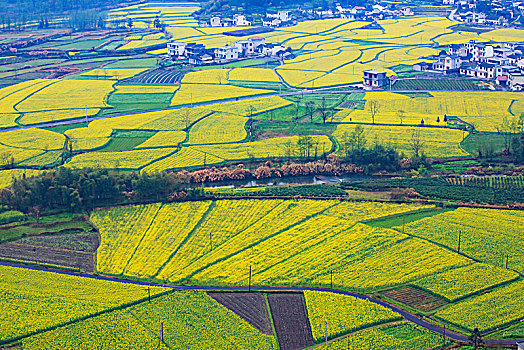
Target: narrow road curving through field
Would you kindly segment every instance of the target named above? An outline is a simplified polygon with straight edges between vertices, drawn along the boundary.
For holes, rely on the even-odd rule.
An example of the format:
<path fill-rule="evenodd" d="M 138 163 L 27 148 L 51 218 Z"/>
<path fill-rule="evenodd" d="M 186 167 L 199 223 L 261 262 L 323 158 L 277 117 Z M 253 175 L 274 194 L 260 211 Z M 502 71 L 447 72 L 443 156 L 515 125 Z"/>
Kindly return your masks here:
<path fill-rule="evenodd" d="M 328 292 L 350 296 L 380 305 L 398 313 L 407 320 L 430 331 L 443 335 L 452 340 L 463 342 L 468 342 L 468 337 L 462 334 L 456 333 L 437 325 L 388 303 L 378 299 L 364 295 L 347 291 L 336 290 L 327 288 L 297 287 L 273 286 L 253 286 L 249 287 L 231 286 L 197 286 L 177 285 L 139 281 L 129 280 L 103 276 L 47 268 L 0 261 L 0 265 L 54 273 L 92 279 L 147 286 L 152 286 L 170 288 L 174 290 L 191 291 L 220 292 L 249 292 L 294 292 L 315 291 Z M 514 345 L 519 341 L 523 340 L 483 339 L 486 345 Z"/>

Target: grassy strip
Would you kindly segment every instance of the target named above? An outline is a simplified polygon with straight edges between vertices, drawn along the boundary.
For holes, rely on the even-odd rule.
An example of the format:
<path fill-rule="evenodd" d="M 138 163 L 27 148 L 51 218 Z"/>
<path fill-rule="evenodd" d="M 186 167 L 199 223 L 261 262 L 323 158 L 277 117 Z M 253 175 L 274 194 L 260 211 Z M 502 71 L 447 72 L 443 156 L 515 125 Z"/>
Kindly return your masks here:
<path fill-rule="evenodd" d="M 280 344 L 276 335 L 276 329 L 274 323 L 272 314 L 268 299 L 267 293 L 265 293 L 263 294 L 267 309 L 268 313 L 269 320 L 272 328 L 273 335 L 277 341 L 278 348 L 280 349 Z"/>
<path fill-rule="evenodd" d="M 434 209 L 424 209 L 397 214 L 373 220 L 365 223 L 372 227 L 390 228 L 398 226 L 402 226 L 403 223 L 408 223 L 422 219 L 426 217 L 431 217 L 445 212 L 452 211 L 452 208 L 438 208 Z"/>

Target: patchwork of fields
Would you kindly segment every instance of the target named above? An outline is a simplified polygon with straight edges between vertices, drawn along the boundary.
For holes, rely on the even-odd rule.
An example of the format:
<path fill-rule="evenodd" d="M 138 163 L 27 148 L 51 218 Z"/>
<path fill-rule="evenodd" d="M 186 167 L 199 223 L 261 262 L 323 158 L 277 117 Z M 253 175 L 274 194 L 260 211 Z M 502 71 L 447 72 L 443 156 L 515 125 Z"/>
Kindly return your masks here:
<path fill-rule="evenodd" d="M 498 260 L 483 251 L 489 251 L 493 244 L 500 244 L 495 253 L 514 252 L 522 248 L 520 243 L 509 238 L 512 232 L 518 232 L 522 214 L 517 211 L 481 210 L 457 209 L 406 224 L 404 234 L 396 230 L 369 227 L 364 223 L 391 215 L 399 215 L 429 208 L 419 205 L 300 200 L 222 200 L 173 204 L 161 204 L 119 208 L 95 212 L 91 219 L 101 232 L 101 246 L 97 255 L 98 271 L 107 274 L 151 278 L 176 283 L 247 286 L 249 281 L 254 285 L 264 286 L 269 285 L 319 286 L 362 291 L 382 290 L 408 284 L 418 287 L 451 302 L 459 301 L 437 312 L 436 316 L 469 329 L 475 324 L 484 331 L 524 316 L 518 307 L 507 308 L 508 303 L 501 300 L 509 292 L 514 293 L 510 303 L 522 303 L 520 276 L 520 254 L 511 254 L 509 270 L 502 266 L 502 254 Z M 472 220 L 466 215 L 473 215 L 480 226 L 487 226 L 479 217 L 497 217 L 505 224 L 495 232 L 486 231 L 487 236 L 477 229 L 478 241 L 474 246 L 471 237 L 466 234 Z M 445 226 L 449 232 L 463 231 L 461 255 L 446 242 L 438 229 L 421 228 L 428 222 L 433 227 Z M 487 318 L 480 312 L 463 311 L 483 307 L 484 303 L 494 303 L 500 307 L 483 309 L 492 316 Z M 331 301 L 322 299 L 322 294 L 312 294 L 310 302 L 324 305 Z M 496 287 L 496 292 L 479 296 L 477 292 Z M 322 332 L 313 326 L 314 339 L 319 339 Z M 356 330 L 361 326 L 357 324 L 344 326 Z M 339 332 L 333 327 L 333 336 Z"/>
<path fill-rule="evenodd" d="M 257 188 L 267 199 L 216 199 L 223 195 L 242 195 L 251 190 L 222 188 L 208 190 L 209 200 L 117 206 L 80 214 L 74 220 L 51 223 L 40 217 L 42 208 L 33 207 L 37 221 L 3 225 L 0 252 L 3 260 L 64 268 L 60 273 L 0 265 L 0 328 L 0 345 L 14 342 L 18 349 L 133 349 L 295 349 L 318 345 L 318 349 L 417 349 L 438 348 L 443 338 L 403 319 L 401 310 L 378 302 L 330 292 L 328 288 L 369 295 L 469 334 L 477 327 L 483 334 L 508 326 L 521 327 L 524 316 L 524 246 L 522 241 L 523 211 L 463 207 L 441 208 L 429 202 L 396 202 L 348 201 L 355 188 L 328 185 L 339 199 L 313 200 L 327 186 L 310 186 L 312 197 L 291 196 L 292 188 L 278 187 L 272 192 Z M 168 41 L 203 44 L 212 49 L 250 38 L 227 35 L 228 31 L 248 28 L 200 27 L 192 14 L 202 8 L 198 3 L 165 3 L 147 2 L 108 11 L 108 24 L 126 23 L 130 30 L 75 33 L 47 40 L 30 49 L 64 53 L 62 59 L 40 58 L 0 66 L 0 189 L 12 185 L 14 179 L 42 174 L 47 168 L 99 168 L 138 173 L 187 170 L 249 162 L 298 159 L 313 162 L 333 154 L 342 158 L 362 130 L 367 148 L 379 145 L 398 151 L 403 157 L 424 156 L 441 160 L 476 156 L 489 136 L 501 143 L 521 126 L 517 120 L 524 112 L 524 93 L 491 91 L 474 79 L 418 79 L 410 67 L 415 63 L 432 61 L 446 45 L 464 43 L 471 39 L 500 45 L 506 41 L 524 42 L 523 30 L 504 28 L 481 33 L 457 30 L 457 23 L 443 17 L 419 16 L 372 22 L 335 19 L 305 21 L 259 34 L 267 43 L 282 45 L 294 54 L 288 59 L 256 57 L 220 65 L 198 66 L 162 61 Z M 309 290 L 294 293 L 233 293 L 173 290 L 164 284 L 223 287 L 304 287 Z M 382 70 L 401 79 L 394 85 L 379 91 L 359 91 L 353 85 L 362 81 L 363 70 Z M 446 178 L 453 185 L 490 182 L 482 197 L 491 196 L 491 189 L 519 186 L 519 178 Z M 70 271 L 105 275 L 81 277 Z M 166 26 L 165 31 L 154 29 L 157 20 Z M 141 282 L 123 283 L 110 278 L 137 280 Z M 57 186 L 54 192 L 73 197 Z M 427 169 L 413 167 L 413 176 Z M 21 212 L 4 213 L 28 219 Z"/>

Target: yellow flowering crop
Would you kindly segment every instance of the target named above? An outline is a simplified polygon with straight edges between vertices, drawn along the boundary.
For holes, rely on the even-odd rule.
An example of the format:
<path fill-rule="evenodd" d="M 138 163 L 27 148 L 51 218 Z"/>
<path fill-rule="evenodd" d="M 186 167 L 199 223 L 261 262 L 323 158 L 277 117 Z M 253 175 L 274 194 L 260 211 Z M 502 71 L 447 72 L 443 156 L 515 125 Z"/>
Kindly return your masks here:
<path fill-rule="evenodd" d="M 228 85 L 222 85 L 218 86 L 210 84 L 182 84 L 179 90 L 176 92 L 174 97 L 171 102 L 171 105 L 188 105 L 192 102 L 195 103 L 221 100 L 253 95 L 261 95 L 271 93 L 271 90 L 257 89 L 245 88 Z"/>
<path fill-rule="evenodd" d="M 259 68 L 235 68 L 229 72 L 228 79 L 232 81 L 251 81 L 274 82 L 280 82 L 278 77 L 271 69 Z"/>
<path fill-rule="evenodd" d="M 110 152 L 98 151 L 80 154 L 73 157 L 65 166 L 75 168 L 95 167 L 119 169 L 130 169 L 132 170 L 139 169 L 160 158 L 167 156 L 176 151 L 176 148 L 159 148 L 157 149 L 144 149 L 124 151 L 118 151 Z"/>
<path fill-rule="evenodd" d="M 51 150 L 56 149 L 61 149 L 64 147 L 65 137 L 61 134 L 43 129 L 35 128 L 31 128 L 29 129 L 22 129 L 0 133 L 0 144 L 7 146 L 11 146 L 16 148 L 44 150 L 45 149 Z"/>
<path fill-rule="evenodd" d="M 416 282 L 415 284 L 434 293 L 442 296 L 451 301 L 457 300 L 456 299 L 489 287 L 493 285 L 500 284 L 516 278 L 519 276 L 516 272 L 491 265 L 477 263 L 454 269 L 430 276 Z"/>
<path fill-rule="evenodd" d="M 22 112 L 29 111 L 36 111 L 56 109 L 66 109 L 92 107 L 103 107 L 107 106 L 105 102 L 106 95 L 113 90 L 114 81 L 108 80 L 59 80 L 54 83 L 38 91 L 18 104 L 18 110 Z"/>
<path fill-rule="evenodd" d="M 135 76 L 143 72 L 149 68 L 96 68 L 80 74 L 82 76 L 94 77 L 98 78 L 113 79 L 120 80 Z"/>
<path fill-rule="evenodd" d="M 39 175 L 42 172 L 38 170 L 26 169 L 11 169 L 7 170 L 0 170 L 0 188 L 4 188 L 9 186 L 13 183 L 13 178 L 17 178 L 18 179 L 22 178 L 25 173 L 27 178 L 28 177 Z"/>
<path fill-rule="evenodd" d="M 147 298 L 147 293 L 142 286 L 70 276 L 66 275 L 4 266 L 0 266 L 0 308 L 4 316 L 0 319 L 0 340 L 3 341 L 67 322 L 138 300 Z M 165 288 L 151 287 L 152 295 L 162 292 Z"/>
<path fill-rule="evenodd" d="M 448 247 L 453 250 L 458 249 L 458 236 L 461 231 L 461 252 L 478 260 L 495 266 L 504 267 L 506 255 L 509 255 L 508 267 L 522 273 L 524 272 L 524 246 L 522 242 L 522 223 L 524 219 L 524 212 L 515 210 L 505 210 L 462 208 L 431 217 L 422 219 L 405 225 L 405 232 L 415 236 L 421 237 Z"/>
<path fill-rule="evenodd" d="M 450 129 L 398 126 L 364 125 L 365 134 L 369 147 L 376 143 L 394 148 L 400 152 L 404 152 L 407 156 L 411 156 L 414 152 L 412 148 L 411 140 L 414 132 L 420 132 L 420 138 L 423 144 L 422 150 L 428 157 L 449 157 L 466 156 L 469 154 L 460 147 L 460 143 L 467 134 L 459 130 Z M 353 124 L 340 124 L 334 134 L 338 141 L 342 143 L 344 133 L 351 135 L 357 125 Z"/>
<path fill-rule="evenodd" d="M 370 329 L 359 332 L 335 341 L 331 342 L 326 345 L 322 344 L 318 349 L 325 350 L 360 350 L 364 349 L 369 350 L 400 349 L 422 349 L 435 348 L 442 344 L 442 337 L 438 334 L 430 332 L 423 328 L 409 322 L 404 322 L 396 325 L 390 325 L 378 328 Z"/>
<path fill-rule="evenodd" d="M 143 148 L 153 147 L 176 146 L 182 142 L 186 139 L 186 131 L 160 131 L 151 137 L 141 144 L 135 147 L 136 149 Z"/>
<path fill-rule="evenodd" d="M 300 138 L 297 136 L 291 136 L 287 137 L 280 137 L 250 142 L 227 144 L 194 146 L 195 149 L 201 151 L 209 153 L 215 156 L 229 160 L 234 160 L 249 159 L 251 155 L 257 158 L 274 157 L 282 157 L 286 156 L 286 145 L 289 143 L 295 146 Z M 324 135 L 312 135 L 313 147 L 310 151 L 310 156 L 315 156 L 315 147 L 317 156 L 321 156 L 324 152 L 330 151 L 332 144 L 329 138 Z"/>
<path fill-rule="evenodd" d="M 292 103 L 291 101 L 275 96 L 265 97 L 256 99 L 252 99 L 245 101 L 231 102 L 213 105 L 206 108 L 216 112 L 222 112 L 244 116 L 249 117 L 251 114 L 256 115 L 256 114 L 280 108 L 291 105 Z"/>
<path fill-rule="evenodd" d="M 141 243 L 136 248 L 123 270 L 123 274 L 132 276 L 145 277 L 153 277 L 159 269 L 183 243 L 191 234 L 196 225 L 200 219 L 209 208 L 212 202 L 184 202 L 186 203 L 167 204 L 162 206 L 155 215 L 154 219 L 146 231 L 142 233 Z"/>
<path fill-rule="evenodd" d="M 380 324 L 403 319 L 399 314 L 377 304 L 373 303 L 368 300 L 359 299 L 354 297 L 334 293 L 313 291 L 305 291 L 304 295 L 307 307 L 309 319 L 311 326 L 313 337 L 317 342 L 325 339 L 326 333 L 326 321 L 327 323 L 327 335 L 328 339 Z"/>
<path fill-rule="evenodd" d="M 236 115 L 223 113 L 217 113 L 203 119 L 191 127 L 189 134 L 189 139 L 188 144 L 204 144 L 221 143 L 238 142 L 243 140 L 246 138 L 247 134 L 245 127 L 247 120 L 247 118 Z"/>
<path fill-rule="evenodd" d="M 517 320 L 521 320 L 524 316 L 524 310 L 522 306 L 524 302 L 524 282 L 519 281 L 494 290 L 488 293 L 473 297 L 457 303 L 452 304 L 444 309 L 438 311 L 435 315 L 440 318 L 452 323 L 459 325 L 471 331 L 475 328 L 479 328 L 480 331 L 486 331 L 494 328 L 502 324 L 506 324 Z"/>
<path fill-rule="evenodd" d="M 182 83 L 187 84 L 215 84 L 217 85 L 228 84 L 228 75 L 231 70 L 229 69 L 222 69 L 208 69 L 190 72 L 186 74 L 182 80 Z"/>
<path fill-rule="evenodd" d="M 149 173 L 158 172 L 166 170 L 184 168 L 196 166 L 209 165 L 220 163 L 224 161 L 224 159 L 217 157 L 213 155 L 196 150 L 192 147 L 183 147 L 178 151 L 169 156 L 159 160 L 143 168 L 142 170 Z"/>

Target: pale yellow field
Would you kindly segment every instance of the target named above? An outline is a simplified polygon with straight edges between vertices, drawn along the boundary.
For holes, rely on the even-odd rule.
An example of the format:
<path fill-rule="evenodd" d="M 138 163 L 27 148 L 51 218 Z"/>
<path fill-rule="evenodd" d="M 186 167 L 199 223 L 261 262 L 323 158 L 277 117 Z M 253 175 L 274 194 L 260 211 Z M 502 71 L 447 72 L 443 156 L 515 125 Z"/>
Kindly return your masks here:
<path fill-rule="evenodd" d="M 316 71 L 308 71 L 306 72 L 302 70 L 277 69 L 278 74 L 280 74 L 285 82 L 292 86 L 299 87 L 305 87 L 305 81 L 308 80 L 308 86 L 315 86 L 311 84 L 310 85 L 310 81 L 326 75 L 326 72 Z"/>
<path fill-rule="evenodd" d="M 156 147 L 175 146 L 182 142 L 186 139 L 186 132 L 182 131 L 159 131 L 153 136 L 141 144 L 135 147 L 136 149 L 152 147 Z"/>
<path fill-rule="evenodd" d="M 368 92 L 365 97 L 366 105 L 364 110 L 354 110 L 341 121 L 346 122 L 356 122 L 371 123 L 372 121 L 369 105 L 371 100 L 378 104 L 378 111 L 375 118 L 375 124 L 401 124 L 400 114 L 404 116 L 402 124 L 420 125 L 422 118 L 425 125 L 445 125 L 443 120 L 444 115 L 458 117 L 466 122 L 470 122 L 474 124 L 477 130 L 486 131 L 496 131 L 497 126 L 501 123 L 503 116 L 512 117 L 508 110 L 511 104 L 515 100 L 512 110 L 517 116 L 524 103 L 520 104 L 520 101 L 524 101 L 524 95 L 517 93 L 495 92 L 436 92 L 431 92 L 432 97 L 417 96 L 413 98 L 406 95 L 388 92 Z M 438 117 L 441 122 L 436 122 Z"/>
<path fill-rule="evenodd" d="M 232 114 L 216 113 L 198 122 L 191 127 L 189 134 L 189 144 L 210 144 L 215 143 L 238 142 L 244 140 L 247 135 L 245 128 L 245 125 L 248 119 L 244 117 Z"/>
<path fill-rule="evenodd" d="M 280 80 L 276 74 L 270 69 L 258 68 L 235 68 L 229 72 L 228 79 L 232 81 L 236 80 L 239 81 L 251 81 L 274 82 L 280 82 Z"/>
<path fill-rule="evenodd" d="M 51 80 L 37 79 L 35 80 L 31 80 L 4 88 L 0 90 L 0 113 L 16 113 L 17 111 L 14 107 L 15 105 L 30 95 L 47 86 L 51 84 L 56 83 L 56 80 Z"/>
<path fill-rule="evenodd" d="M 4 114 L 0 114 L 0 128 L 4 128 L 14 126 L 16 126 L 15 119 L 19 117 L 21 115 L 12 113 L 13 114 L 6 113 Z"/>
<path fill-rule="evenodd" d="M 182 83 L 187 84 L 215 84 L 217 85 L 228 84 L 228 74 L 231 69 L 204 69 L 206 70 L 193 71 L 185 75 L 183 79 L 182 78 Z"/>
<path fill-rule="evenodd" d="M 413 132 L 420 132 L 420 138 L 423 144 L 422 151 L 429 157 L 453 157 L 468 156 L 469 154 L 460 147 L 460 143 L 468 133 L 453 129 L 450 129 L 398 126 L 363 125 L 367 142 L 367 146 L 373 146 L 375 143 L 395 148 L 397 151 L 405 153 L 408 156 L 412 156 L 414 152 L 410 144 L 412 138 Z M 334 135 L 338 142 L 342 142 L 345 133 L 351 134 L 357 125 L 352 124 L 338 125 Z M 343 152 L 339 150 L 338 154 L 343 156 Z"/>
<path fill-rule="evenodd" d="M 59 109 L 94 107 L 103 107 L 107 106 L 105 99 L 106 95 L 113 90 L 113 85 L 115 81 L 107 80 L 59 80 L 54 83 L 33 94 L 19 104 L 18 109 L 23 112 L 30 111 L 35 111 Z"/>
<path fill-rule="evenodd" d="M 166 85 L 162 86 L 146 85 L 119 85 L 115 86 L 116 90 L 113 94 L 124 93 L 134 93 L 132 94 L 139 93 L 174 93 L 178 88 L 178 86 L 172 86 Z"/>
<path fill-rule="evenodd" d="M 277 96 L 270 97 L 265 97 L 256 99 L 252 99 L 245 101 L 231 102 L 209 106 L 208 109 L 217 112 L 221 112 L 239 115 L 249 117 L 251 113 L 255 114 L 287 106 L 292 104 L 292 102 Z"/>
<path fill-rule="evenodd" d="M 28 178 L 32 176 L 37 176 L 43 172 L 39 170 L 25 169 L 10 169 L 8 170 L 0 170 L 0 188 L 4 188 L 10 186 L 13 182 L 14 178 L 18 179 L 23 178 L 24 174 Z"/>
<path fill-rule="evenodd" d="M 293 155 L 298 156 L 298 150 L 297 143 L 300 137 L 296 136 L 290 136 L 288 137 L 281 137 L 261 140 L 252 142 L 229 144 L 193 146 L 193 148 L 200 151 L 206 152 L 223 159 L 234 160 L 248 159 L 252 156 L 259 158 L 280 157 L 285 157 L 289 146 Z M 314 155 L 316 147 L 318 157 L 322 155 L 323 150 L 328 151 L 332 148 L 332 144 L 328 137 L 323 135 L 313 135 L 312 139 L 314 147 L 311 151 L 310 155 Z"/>
<path fill-rule="evenodd" d="M 143 168 L 142 171 L 150 173 L 158 172 L 170 169 L 176 169 L 195 166 L 210 165 L 220 163 L 225 160 L 214 155 L 197 150 L 193 147 L 182 147 L 182 149 L 170 156 L 155 162 Z"/>
<path fill-rule="evenodd" d="M 177 150 L 174 148 L 159 148 L 157 149 L 152 149 L 136 150 L 116 152 L 96 152 L 84 153 L 74 156 L 69 162 L 65 164 L 66 167 L 75 168 L 95 167 L 121 169 L 138 169 L 154 161 L 154 160 L 168 155 Z"/>
<path fill-rule="evenodd" d="M 107 79 L 113 79 L 120 80 L 135 76 L 147 70 L 148 68 L 98 68 L 79 74 L 82 76 L 86 76 Z"/>
<path fill-rule="evenodd" d="M 480 34 L 479 36 L 487 40 L 492 40 L 496 42 L 506 42 L 510 41 L 523 42 L 524 40 L 524 30 L 505 28 L 499 28 L 501 29 L 496 29 L 492 31 Z"/>
<path fill-rule="evenodd" d="M 0 144 L 20 149 L 45 150 L 62 149 L 64 145 L 65 139 L 64 135 L 43 129 L 33 128 L 29 129 L 24 129 L 5 132 L 0 133 Z"/>
<path fill-rule="evenodd" d="M 86 116 L 86 109 L 79 108 L 81 109 L 73 109 L 55 110 L 35 112 L 25 112 L 18 122 L 23 125 L 27 125 L 47 122 L 51 122 L 60 120 L 77 118 L 81 118 Z M 87 115 L 90 117 L 95 115 L 101 110 L 98 108 L 87 108 Z"/>
<path fill-rule="evenodd" d="M 273 92 L 271 90 L 244 88 L 235 86 L 225 85 L 220 86 L 203 84 L 182 84 L 179 90 L 176 92 L 174 97 L 171 102 L 172 106 L 194 103 L 213 101 L 233 98 L 254 95 L 260 95 Z"/>

